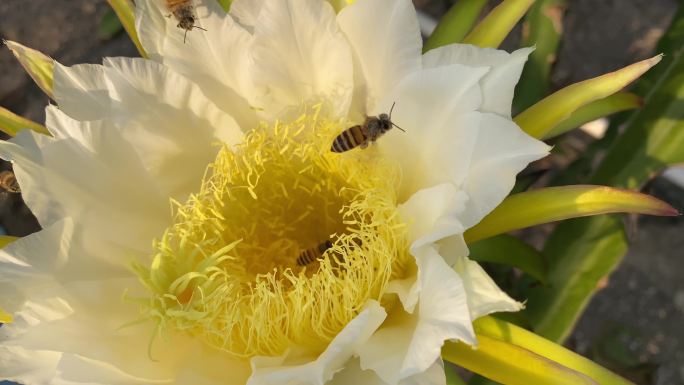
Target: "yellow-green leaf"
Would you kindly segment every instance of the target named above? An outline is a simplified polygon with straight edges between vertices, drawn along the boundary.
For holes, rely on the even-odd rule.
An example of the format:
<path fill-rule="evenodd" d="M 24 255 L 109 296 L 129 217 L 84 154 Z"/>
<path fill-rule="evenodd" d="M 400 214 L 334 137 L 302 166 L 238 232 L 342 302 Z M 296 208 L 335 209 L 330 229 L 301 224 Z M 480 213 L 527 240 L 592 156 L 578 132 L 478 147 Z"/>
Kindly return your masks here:
<path fill-rule="evenodd" d="M 112 9 L 108 9 L 106 13 L 103 14 L 100 20 L 98 27 L 98 35 L 99 39 L 104 40 L 108 40 L 113 38 L 119 34 L 123 29 L 123 27 L 117 15 Z"/>
<path fill-rule="evenodd" d="M 484 262 L 504 264 L 510 266 L 515 267 L 535 278 L 545 285 L 547 279 L 546 275 L 547 271 L 546 261 L 543 255 L 538 251 L 528 244 L 519 239 L 509 235 L 502 234 L 469 245 L 470 254 L 469 258 L 477 262 Z"/>
<path fill-rule="evenodd" d="M 111 7 L 118 17 L 122 25 L 135 45 L 142 57 L 146 58 L 147 55 L 139 40 L 135 26 L 135 14 L 134 10 L 135 8 L 133 4 L 130 0 L 107 0 Z"/>
<path fill-rule="evenodd" d="M 581 107 L 596 100 L 602 99 L 617 92 L 638 78 L 661 60 L 662 56 L 658 55 L 652 58 L 631 65 L 620 70 L 574 84 L 564 88 L 545 98 L 515 117 L 515 122 L 526 132 L 536 138 L 543 138 L 547 133 Z"/>
<path fill-rule="evenodd" d="M 656 51 L 666 53 L 661 63 L 641 78 L 635 88 L 645 99 L 644 107 L 630 116 L 621 130 L 616 126 L 607 132 L 611 135 L 598 143 L 573 166 L 574 171 L 570 178 L 588 180 L 593 183 L 639 189 L 668 165 L 684 163 L 684 87 L 684 6 L 680 6 L 669 29 L 658 44 Z M 554 341 L 563 342 L 571 333 L 574 326 L 598 289 L 599 283 L 612 273 L 627 253 L 628 241 L 622 221 L 613 215 L 571 220 L 561 223 L 547 239 L 544 248 L 546 255 L 551 255 L 548 287 L 529 288 L 524 295 L 529 299 L 526 313 L 536 332 Z M 595 154 L 600 152 L 606 153 L 597 166 Z"/>
<path fill-rule="evenodd" d="M 0 324 L 5 324 L 14 322 L 13 321 L 13 316 L 7 313 L 1 308 L 0 309 Z"/>
<path fill-rule="evenodd" d="M 3 41 L 18 60 L 28 74 L 43 91 L 51 98 L 53 98 L 53 78 L 54 60 L 38 51 L 24 46 L 18 43 L 11 41 Z"/>
<path fill-rule="evenodd" d="M 535 0 L 505 0 L 491 11 L 465 38 L 463 42 L 467 44 L 471 44 L 483 47 L 497 48 L 514 27 L 521 19 L 532 5 Z"/>
<path fill-rule="evenodd" d="M 523 47 L 535 46 L 535 50 L 530 54 L 515 90 L 515 96 L 513 104 L 513 110 L 517 114 L 548 95 L 550 73 L 556 61 L 558 48 L 562 39 L 564 14 L 566 7 L 567 0 L 537 0 L 526 15 L 522 25 L 522 41 L 519 45 Z"/>
<path fill-rule="evenodd" d="M 632 383 L 586 358 L 542 337 L 520 327 L 492 317 L 488 316 L 479 319 L 474 322 L 474 327 L 479 339 L 484 337 L 509 344 L 549 360 L 557 364 L 586 376 L 597 384 L 606 385 L 632 385 Z M 552 380 L 551 382 L 528 382 L 528 384 L 557 384 Z"/>
<path fill-rule="evenodd" d="M 473 27 L 484 7 L 489 2 L 486 0 L 460 0 L 454 4 L 446 14 L 442 18 L 434 31 L 424 44 L 423 48 L 423 52 L 445 45 L 462 42 L 464 38 Z"/>
<path fill-rule="evenodd" d="M 573 112 L 570 116 L 557 125 L 544 135 L 543 139 L 546 139 L 557 136 L 597 119 L 611 115 L 615 113 L 627 110 L 639 108 L 643 103 L 643 99 L 634 93 L 620 92 L 587 104 Z"/>
<path fill-rule="evenodd" d="M 340 11 L 345 7 L 353 3 L 354 3 L 355 0 L 328 0 L 328 2 L 332 5 L 336 12 Z"/>
<path fill-rule="evenodd" d="M 21 130 L 26 129 L 30 129 L 42 134 L 50 135 L 49 131 L 44 126 L 15 114 L 7 109 L 0 107 L 0 130 L 8 135 L 13 137 Z"/>
<path fill-rule="evenodd" d="M 505 341 L 478 334 L 477 336 L 478 344 L 475 348 L 461 342 L 446 342 L 442 349 L 442 358 L 459 366 L 505 385 L 534 385 L 539 384 L 568 385 L 598 385 L 598 383 L 586 376 L 529 350 Z"/>
<path fill-rule="evenodd" d="M 470 243 L 496 235 L 523 228 L 570 218 L 612 213 L 633 213 L 666 216 L 674 216 L 679 215 L 678 211 L 668 204 L 651 196 L 632 191 L 602 186 L 584 185 L 567 186 L 543 188 L 512 195 L 507 198 L 478 224 L 465 232 L 465 240 Z"/>
<path fill-rule="evenodd" d="M 218 0 L 219 3 L 223 8 L 226 12 L 228 12 L 230 8 L 230 6 L 233 0 Z"/>
<path fill-rule="evenodd" d="M 467 385 L 467 383 L 462 379 L 457 371 L 455 366 L 447 363 L 444 366 L 445 375 L 446 379 L 446 385 Z"/>

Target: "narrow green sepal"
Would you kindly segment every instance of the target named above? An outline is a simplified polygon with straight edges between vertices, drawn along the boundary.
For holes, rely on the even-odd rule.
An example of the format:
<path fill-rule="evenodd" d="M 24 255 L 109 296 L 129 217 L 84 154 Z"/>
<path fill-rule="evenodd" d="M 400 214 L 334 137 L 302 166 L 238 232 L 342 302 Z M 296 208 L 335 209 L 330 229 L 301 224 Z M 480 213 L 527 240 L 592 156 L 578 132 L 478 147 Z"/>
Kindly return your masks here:
<path fill-rule="evenodd" d="M 640 108 L 643 104 L 643 99 L 634 93 L 620 92 L 587 104 L 573 112 L 570 116 L 561 122 L 544 135 L 543 139 L 551 138 L 560 135 L 594 120 L 611 115 L 615 113 L 632 109 Z"/>
<path fill-rule="evenodd" d="M 534 3 L 535 0 L 505 0 L 496 7 L 464 38 L 463 42 L 485 48 L 497 48 Z"/>
<path fill-rule="evenodd" d="M 513 111 L 516 113 L 524 110 L 548 95 L 549 87 L 549 78 L 552 68 L 556 61 L 557 53 L 562 39 L 563 27 L 563 19 L 566 6 L 566 0 L 537 0 L 526 15 L 522 25 L 522 41 L 520 46 L 525 47 L 535 46 L 535 50 L 530 54 L 528 60 L 523 69 L 519 83 L 516 87 L 513 105 Z"/>
<path fill-rule="evenodd" d="M 233 0 L 217 0 L 224 10 L 227 12 L 229 11 L 231 4 Z"/>
<path fill-rule="evenodd" d="M 442 350 L 443 358 L 458 365 L 467 364 L 466 368 L 486 377 L 506 385 L 553 384 L 589 384 L 612 385 L 633 385 L 633 383 L 625 379 L 572 351 L 520 327 L 487 315 L 475 321 L 474 328 L 479 342 L 476 350 L 462 343 L 447 343 Z"/>
<path fill-rule="evenodd" d="M 482 240 L 469 245 L 469 258 L 478 262 L 485 262 L 503 264 L 509 266 L 515 267 L 528 274 L 539 281 L 544 285 L 547 281 L 547 268 L 544 256 L 538 251 L 531 246 L 519 239 L 509 235 L 502 234 L 497 236 Z"/>
<path fill-rule="evenodd" d="M 581 107 L 591 102 L 604 98 L 617 92 L 638 78 L 661 60 L 662 54 L 652 58 L 636 63 L 614 72 L 573 84 L 558 91 L 542 100 L 515 117 L 514 121 L 527 133 L 536 138 L 543 138 L 547 133 Z"/>
<path fill-rule="evenodd" d="M 50 135 L 49 131 L 42 125 L 20 116 L 0 106 L 0 131 L 1 131 L 12 137 L 16 135 L 20 131 L 24 129 L 29 129 L 42 134 Z"/>
<path fill-rule="evenodd" d="M 54 60 L 40 52 L 34 49 L 29 48 L 13 41 L 4 41 L 4 44 L 10 49 L 27 73 L 34 81 L 50 98 L 54 99 L 53 94 L 53 80 Z"/>
<path fill-rule="evenodd" d="M 147 59 L 147 55 L 138 37 L 136 28 L 135 27 L 135 7 L 130 0 L 107 0 L 109 4 L 118 17 L 121 23 L 142 57 Z"/>
<path fill-rule="evenodd" d="M 602 186 L 586 185 L 572 185 L 574 186 L 551 187 L 528 191 L 512 195 L 507 198 L 478 224 L 466 231 L 464 235 L 466 242 L 470 243 L 514 230 L 532 226 L 571 218 L 612 213 L 632 213 L 665 216 L 674 216 L 679 215 L 678 211 L 668 204 L 654 197 L 633 191 Z"/>
<path fill-rule="evenodd" d="M 424 44 L 423 48 L 423 52 L 445 45 L 462 42 L 465 37 L 470 31 L 480 15 L 484 7 L 489 2 L 486 0 L 460 0 L 453 5 L 448 12 L 444 15 L 431 35 Z"/>
<path fill-rule="evenodd" d="M 473 347 L 461 342 L 446 342 L 442 349 L 442 358 L 450 362 L 495 381 L 504 385 L 522 385 L 543 384 L 566 385 L 600 385 L 589 377 L 571 369 L 563 366 L 541 355 L 501 339 L 492 338 L 486 335 L 477 334 L 478 345 Z"/>

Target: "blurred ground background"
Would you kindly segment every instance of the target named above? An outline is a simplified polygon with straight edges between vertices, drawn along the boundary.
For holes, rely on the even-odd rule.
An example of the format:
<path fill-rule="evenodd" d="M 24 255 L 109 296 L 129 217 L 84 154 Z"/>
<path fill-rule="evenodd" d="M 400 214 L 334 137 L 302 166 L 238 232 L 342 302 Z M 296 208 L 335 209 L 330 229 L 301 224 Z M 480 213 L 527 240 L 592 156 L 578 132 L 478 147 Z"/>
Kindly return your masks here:
<path fill-rule="evenodd" d="M 607 280 L 586 311 L 568 345 L 576 350 L 617 370 L 643 385 L 684 385 L 684 220 L 677 218 L 641 218 L 633 228 L 631 250 L 618 270 Z M 679 0 L 569 0 L 565 14 L 563 42 L 552 77 L 553 87 L 556 88 L 610 71 L 650 56 L 657 41 L 668 25 L 678 4 Z M 66 65 L 81 63 L 99 63 L 104 56 L 136 56 L 137 52 L 124 33 L 109 37 L 112 28 L 107 28 L 108 7 L 105 0 L 0 0 L 0 37 L 16 41 L 44 52 Z M 24 73 L 7 49 L 0 49 L 0 105 L 29 118 L 42 122 L 44 118 L 43 110 L 48 100 Z M 0 193 L 0 225 L 11 235 L 25 235 L 37 230 L 37 224 L 16 194 Z M 684 212 L 684 191 L 661 177 L 650 184 L 649 191 L 667 200 Z M 450 0 L 414 0 L 419 9 L 437 18 L 450 6 Z M 581 132 L 563 139 L 568 142 L 584 143 L 588 140 Z M 513 35 L 504 46 L 509 50 L 515 48 L 518 39 Z M 0 169 L 7 169 L 10 165 L 2 164 Z"/>

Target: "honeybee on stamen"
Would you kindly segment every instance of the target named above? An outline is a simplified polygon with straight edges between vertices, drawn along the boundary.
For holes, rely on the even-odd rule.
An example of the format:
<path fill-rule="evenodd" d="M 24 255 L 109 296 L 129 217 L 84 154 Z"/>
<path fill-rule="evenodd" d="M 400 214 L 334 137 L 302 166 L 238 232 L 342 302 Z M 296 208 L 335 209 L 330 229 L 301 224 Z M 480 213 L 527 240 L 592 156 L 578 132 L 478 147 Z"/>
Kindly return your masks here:
<path fill-rule="evenodd" d="M 13 193 L 20 193 L 21 191 L 19 185 L 13 172 L 8 170 L 0 172 L 0 188 L 4 189 L 6 192 Z"/>
<path fill-rule="evenodd" d="M 332 242 L 328 240 L 314 247 L 305 250 L 301 252 L 296 261 L 298 266 L 305 266 L 313 262 L 322 257 L 323 253 L 329 249 L 333 246 Z"/>
<path fill-rule="evenodd" d="M 400 131 L 406 131 L 391 121 L 392 112 L 396 103 L 393 104 L 388 115 L 383 113 L 378 116 L 367 116 L 363 124 L 350 127 L 337 136 L 334 140 L 331 147 L 331 152 L 340 153 L 348 151 L 358 147 L 365 149 L 370 143 L 374 142 L 382 135 L 393 127 L 397 127 Z"/>
<path fill-rule="evenodd" d="M 190 31 L 195 28 L 207 31 L 203 28 L 195 25 L 196 17 L 194 9 L 193 0 L 165 0 L 165 4 L 167 8 L 179 23 L 178 23 L 177 27 L 185 30 L 184 43 L 185 43 L 188 31 Z"/>

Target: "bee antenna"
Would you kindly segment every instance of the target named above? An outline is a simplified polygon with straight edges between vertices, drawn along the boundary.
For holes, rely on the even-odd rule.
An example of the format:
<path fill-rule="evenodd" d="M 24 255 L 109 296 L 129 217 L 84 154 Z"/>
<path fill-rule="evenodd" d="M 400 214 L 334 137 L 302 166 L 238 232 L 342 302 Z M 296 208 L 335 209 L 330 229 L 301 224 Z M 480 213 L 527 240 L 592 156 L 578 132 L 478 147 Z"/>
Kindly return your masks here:
<path fill-rule="evenodd" d="M 185 30 L 184 37 L 184 44 L 186 43 L 186 39 L 188 30 Z"/>
<path fill-rule="evenodd" d="M 207 29 L 197 26 L 193 26 L 193 28 L 200 29 L 204 31 L 207 31 Z"/>
<path fill-rule="evenodd" d="M 389 113 L 389 118 L 390 122 L 393 126 L 397 128 L 403 132 L 407 132 L 405 130 L 391 121 L 392 113 L 394 108 L 396 104 L 396 102 L 393 102 L 392 106 Z"/>

